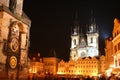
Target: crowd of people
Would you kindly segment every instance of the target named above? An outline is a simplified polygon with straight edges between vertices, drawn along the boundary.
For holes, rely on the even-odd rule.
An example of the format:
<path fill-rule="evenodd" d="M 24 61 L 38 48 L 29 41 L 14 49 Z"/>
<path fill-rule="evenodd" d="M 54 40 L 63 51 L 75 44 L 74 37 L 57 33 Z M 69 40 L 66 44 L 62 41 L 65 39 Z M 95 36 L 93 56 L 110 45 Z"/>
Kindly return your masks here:
<path fill-rule="evenodd" d="M 99 76 L 95 76 L 89 77 L 91 76 L 86 76 L 72 77 L 63 77 L 50 75 L 46 75 L 45 77 L 36 77 L 35 74 L 32 78 L 32 80 L 120 80 L 120 77 L 113 74 L 110 75 L 112 76 L 108 76 L 110 77 L 103 75 Z M 29 80 L 31 80 L 30 78 Z"/>

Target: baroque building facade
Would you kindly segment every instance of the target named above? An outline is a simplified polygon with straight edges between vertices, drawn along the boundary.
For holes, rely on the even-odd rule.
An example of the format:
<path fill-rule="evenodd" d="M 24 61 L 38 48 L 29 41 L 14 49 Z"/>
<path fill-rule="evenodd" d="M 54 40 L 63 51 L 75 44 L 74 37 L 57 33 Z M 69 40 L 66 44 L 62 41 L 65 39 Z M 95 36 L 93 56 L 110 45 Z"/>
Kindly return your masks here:
<path fill-rule="evenodd" d="M 113 40 L 112 41 L 113 45 L 113 49 L 114 63 L 114 67 L 116 68 L 120 68 L 120 23 L 119 19 L 114 19 L 114 27 L 112 32 Z"/>
<path fill-rule="evenodd" d="M 40 57 L 40 52 L 39 54 L 38 52 L 39 55 L 36 56 L 36 54 L 32 55 L 33 54 L 29 54 L 30 59 L 29 66 L 29 78 L 32 79 L 33 77 L 37 77 L 36 78 L 41 80 L 41 78 L 45 78 L 45 76 L 51 76 L 49 75 L 56 76 L 58 68 L 58 64 L 60 60 L 58 60 L 60 59 L 56 57 L 56 52 L 54 51 L 52 51 L 47 54 L 49 55 L 42 57 L 44 58 Z"/>
<path fill-rule="evenodd" d="M 106 48 L 105 46 L 106 57 L 107 63 L 108 61 L 107 68 L 107 73 L 110 74 L 108 73 L 113 73 L 119 76 L 120 74 L 120 20 L 116 18 L 114 20 L 114 26 L 112 32 L 112 37 L 106 39 L 105 42 Z"/>
<path fill-rule="evenodd" d="M 23 77 L 23 76 L 27 78 L 28 71 L 27 66 L 28 68 L 28 49 L 30 44 L 29 37 L 30 34 L 29 34 L 31 23 L 31 21 L 23 11 L 23 0 L 0 0 L 0 78 L 3 78 L 5 76 L 6 78 L 14 80 L 19 78 Z"/>

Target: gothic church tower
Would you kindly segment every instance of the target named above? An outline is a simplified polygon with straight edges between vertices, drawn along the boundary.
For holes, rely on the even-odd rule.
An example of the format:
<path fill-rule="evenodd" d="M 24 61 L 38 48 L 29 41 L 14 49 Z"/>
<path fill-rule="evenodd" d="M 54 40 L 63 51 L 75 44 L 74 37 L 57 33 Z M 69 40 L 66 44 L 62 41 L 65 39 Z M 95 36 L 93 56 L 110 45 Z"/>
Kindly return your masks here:
<path fill-rule="evenodd" d="M 99 35 L 96 23 L 95 24 L 95 19 L 93 18 L 93 14 L 91 11 L 91 18 L 89 26 L 88 26 L 86 31 L 87 31 L 85 35 L 84 34 L 83 32 L 82 34 L 82 27 L 81 29 L 81 33 L 79 33 L 79 24 L 77 20 L 77 18 L 74 24 L 73 33 L 71 35 L 71 42 L 70 55 L 70 59 L 71 59 L 75 61 L 79 59 L 78 58 L 90 57 L 94 57 L 99 56 L 99 50 L 98 45 L 99 47 L 98 43 L 99 45 L 98 39 Z"/>
<path fill-rule="evenodd" d="M 79 23 L 77 19 L 78 17 L 77 13 L 76 15 L 76 21 L 75 19 L 74 24 L 73 33 L 71 35 L 71 47 L 70 51 L 71 49 L 70 54 L 70 58 L 74 60 L 77 60 L 77 55 L 78 57 L 77 53 L 77 49 L 79 45 Z"/>
<path fill-rule="evenodd" d="M 27 77 L 28 73 L 28 68 L 27 70 L 28 64 L 28 49 L 30 44 L 29 37 L 30 34 L 29 34 L 31 23 L 31 21 L 23 11 L 23 0 L 0 0 L 0 76 L 1 74 L 0 79 L 2 79 L 2 75 L 7 75 L 5 76 L 9 79 L 15 80 L 20 78 L 21 77 Z"/>
<path fill-rule="evenodd" d="M 91 10 L 91 18 L 90 22 L 87 32 L 86 36 L 87 34 L 87 38 L 88 50 L 88 56 L 92 57 L 95 56 L 99 56 L 99 40 L 98 42 L 99 38 L 98 40 L 99 35 L 97 26 L 95 20 L 94 16 L 93 18 L 93 13 Z"/>

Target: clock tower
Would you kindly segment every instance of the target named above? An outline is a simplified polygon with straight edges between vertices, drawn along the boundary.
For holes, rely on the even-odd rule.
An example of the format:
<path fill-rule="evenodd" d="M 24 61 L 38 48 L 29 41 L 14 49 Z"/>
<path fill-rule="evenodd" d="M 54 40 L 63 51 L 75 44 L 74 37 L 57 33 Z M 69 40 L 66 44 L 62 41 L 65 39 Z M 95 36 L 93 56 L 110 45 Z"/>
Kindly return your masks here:
<path fill-rule="evenodd" d="M 0 75 L 7 75 L 5 76 L 9 79 L 10 79 L 14 80 L 22 78 L 22 77 L 27 78 L 28 74 L 28 50 L 30 43 L 29 38 L 30 32 L 29 34 L 31 23 L 31 21 L 23 11 L 23 0 L 0 0 Z M 4 78 L 1 76 L 0 79 Z"/>

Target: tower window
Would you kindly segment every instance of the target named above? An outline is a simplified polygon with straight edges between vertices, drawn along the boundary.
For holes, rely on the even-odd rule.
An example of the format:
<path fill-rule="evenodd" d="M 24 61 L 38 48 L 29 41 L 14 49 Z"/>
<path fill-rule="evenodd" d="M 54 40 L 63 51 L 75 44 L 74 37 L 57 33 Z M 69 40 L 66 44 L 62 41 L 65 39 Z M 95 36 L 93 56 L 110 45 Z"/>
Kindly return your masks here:
<path fill-rule="evenodd" d="M 13 11 L 15 10 L 16 6 L 17 0 L 10 0 L 9 5 L 10 10 Z"/>
<path fill-rule="evenodd" d="M 91 37 L 91 43 L 93 43 L 93 37 Z"/>
<path fill-rule="evenodd" d="M 74 45 L 76 45 L 76 40 L 74 38 Z"/>

